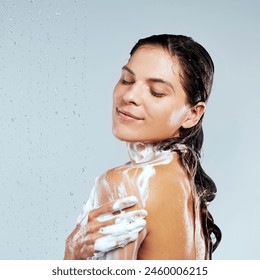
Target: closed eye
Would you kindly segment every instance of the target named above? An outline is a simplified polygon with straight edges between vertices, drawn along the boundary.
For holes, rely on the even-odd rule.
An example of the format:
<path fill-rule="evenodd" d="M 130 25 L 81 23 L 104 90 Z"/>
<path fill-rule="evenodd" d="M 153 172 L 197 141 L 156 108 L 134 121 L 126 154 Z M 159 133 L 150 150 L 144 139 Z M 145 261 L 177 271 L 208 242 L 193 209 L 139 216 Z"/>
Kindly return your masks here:
<path fill-rule="evenodd" d="M 154 96 L 158 98 L 161 98 L 165 96 L 165 94 L 152 91 L 151 89 L 150 92 L 153 96 Z"/>
<path fill-rule="evenodd" d="M 128 81 L 124 79 L 121 79 L 121 83 L 124 85 L 129 85 L 135 83 L 132 81 Z"/>

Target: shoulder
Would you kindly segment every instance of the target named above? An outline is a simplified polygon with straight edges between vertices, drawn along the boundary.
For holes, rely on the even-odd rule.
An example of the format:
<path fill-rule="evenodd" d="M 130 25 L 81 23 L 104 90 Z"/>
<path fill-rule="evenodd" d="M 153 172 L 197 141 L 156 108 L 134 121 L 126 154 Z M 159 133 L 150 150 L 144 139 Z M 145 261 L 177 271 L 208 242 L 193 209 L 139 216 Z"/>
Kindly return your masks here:
<path fill-rule="evenodd" d="M 109 183 L 115 185 L 122 182 L 126 184 L 131 180 L 128 179 L 132 179 L 135 177 L 140 173 L 140 169 L 138 166 L 130 165 L 121 165 L 123 166 L 118 166 L 108 170 L 101 175 L 100 178 L 104 179 Z"/>
<path fill-rule="evenodd" d="M 140 171 L 138 167 L 126 165 L 115 167 L 106 171 L 98 178 L 97 189 L 98 192 L 102 198 L 102 202 L 105 203 L 109 201 L 118 199 L 119 198 L 127 196 L 134 195 L 141 201 L 141 200 L 135 178 L 137 178 Z"/>

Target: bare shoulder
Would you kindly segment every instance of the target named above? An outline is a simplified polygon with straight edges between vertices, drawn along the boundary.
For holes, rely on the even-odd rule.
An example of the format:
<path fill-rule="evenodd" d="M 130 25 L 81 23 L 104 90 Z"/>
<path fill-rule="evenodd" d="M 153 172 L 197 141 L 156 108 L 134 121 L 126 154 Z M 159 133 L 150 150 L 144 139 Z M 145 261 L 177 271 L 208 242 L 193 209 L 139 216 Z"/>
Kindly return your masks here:
<path fill-rule="evenodd" d="M 128 185 L 130 181 L 139 175 L 141 171 L 139 166 L 131 165 L 121 165 L 123 166 L 118 166 L 108 170 L 101 176 L 104 180 L 105 179 L 111 184 L 115 186 L 118 184 L 124 183 L 124 184 Z"/>
<path fill-rule="evenodd" d="M 136 179 L 140 173 L 140 168 L 135 166 L 123 165 L 124 166 L 119 166 L 108 170 L 99 177 L 98 184 L 98 190 L 102 199 L 103 203 L 123 197 L 131 195 L 135 195 L 141 202 L 141 199 L 136 182 Z"/>

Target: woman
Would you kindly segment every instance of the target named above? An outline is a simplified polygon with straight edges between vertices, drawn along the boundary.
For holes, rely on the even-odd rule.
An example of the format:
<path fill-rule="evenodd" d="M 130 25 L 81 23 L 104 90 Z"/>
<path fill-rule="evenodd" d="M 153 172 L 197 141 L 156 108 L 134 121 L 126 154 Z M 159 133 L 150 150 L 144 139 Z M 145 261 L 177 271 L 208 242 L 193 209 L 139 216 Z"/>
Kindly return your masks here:
<path fill-rule="evenodd" d="M 216 186 L 209 176 L 204 172 L 200 164 L 200 153 L 203 141 L 202 121 L 213 82 L 214 65 L 206 50 L 192 39 L 186 36 L 162 34 L 142 39 L 133 47 L 129 61 L 122 69 L 122 75 L 114 90 L 112 115 L 113 119 L 113 134 L 119 139 L 126 142 L 131 162 L 127 165 L 119 166 L 108 171 L 98 178 L 76 229 L 68 238 L 65 258 L 71 258 L 73 250 L 78 246 L 79 258 L 93 254 L 95 259 L 212 259 L 212 253 L 220 242 L 221 234 L 207 208 L 208 203 L 214 199 L 216 192 Z M 115 199 L 129 197 L 123 207 L 112 207 Z M 124 212 L 114 212 L 132 206 Z M 104 204 L 99 210 L 90 211 Z M 147 212 L 146 224 L 143 219 Z M 79 236 L 84 238 L 79 242 Z M 88 230 L 84 230 L 84 224 Z"/>

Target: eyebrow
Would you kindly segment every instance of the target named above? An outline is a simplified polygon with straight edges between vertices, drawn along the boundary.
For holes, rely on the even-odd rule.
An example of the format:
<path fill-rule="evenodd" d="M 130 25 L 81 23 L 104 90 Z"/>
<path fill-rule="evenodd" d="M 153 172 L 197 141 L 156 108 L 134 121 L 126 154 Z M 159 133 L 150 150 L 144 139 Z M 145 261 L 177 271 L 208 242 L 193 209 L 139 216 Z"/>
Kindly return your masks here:
<path fill-rule="evenodd" d="M 158 83 L 162 83 L 168 86 L 174 91 L 175 91 L 173 85 L 171 83 L 160 78 L 149 78 L 148 81 Z"/>
<path fill-rule="evenodd" d="M 149 82 L 162 83 L 168 86 L 174 91 L 175 91 L 173 85 L 169 82 L 163 79 L 159 78 L 149 78 L 147 79 Z M 122 70 L 125 70 L 134 76 L 135 76 L 135 74 L 130 68 L 125 65 L 125 66 L 122 67 Z"/>
<path fill-rule="evenodd" d="M 126 65 L 122 67 L 122 70 L 125 70 L 135 76 L 135 74 L 130 68 L 129 69 Z"/>

